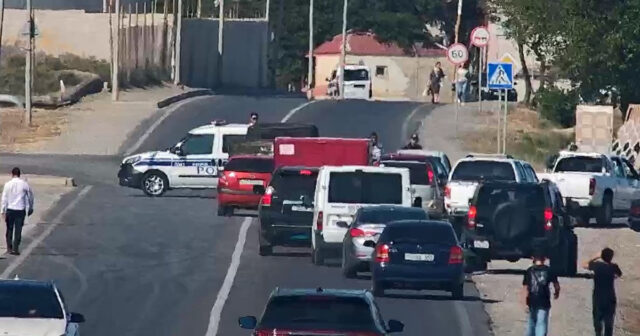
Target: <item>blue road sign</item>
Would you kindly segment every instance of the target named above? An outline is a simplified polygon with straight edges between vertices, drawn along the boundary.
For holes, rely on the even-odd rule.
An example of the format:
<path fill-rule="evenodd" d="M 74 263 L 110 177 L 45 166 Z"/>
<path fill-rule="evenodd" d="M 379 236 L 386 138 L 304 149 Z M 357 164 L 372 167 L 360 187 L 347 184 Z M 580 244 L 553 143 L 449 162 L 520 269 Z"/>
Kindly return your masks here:
<path fill-rule="evenodd" d="M 514 80 L 513 79 L 513 64 L 509 63 L 488 63 L 487 80 L 489 90 L 490 89 L 512 89 Z"/>

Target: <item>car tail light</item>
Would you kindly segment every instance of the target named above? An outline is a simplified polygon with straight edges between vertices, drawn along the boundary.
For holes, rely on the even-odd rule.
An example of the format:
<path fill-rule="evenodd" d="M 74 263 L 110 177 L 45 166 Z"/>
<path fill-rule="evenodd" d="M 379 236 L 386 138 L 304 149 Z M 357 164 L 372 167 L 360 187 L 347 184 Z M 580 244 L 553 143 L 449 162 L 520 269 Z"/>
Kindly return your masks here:
<path fill-rule="evenodd" d="M 351 228 L 349 232 L 351 237 L 363 237 L 365 236 L 365 232 L 362 230 L 358 228 Z"/>
<path fill-rule="evenodd" d="M 463 262 L 463 250 L 458 246 L 452 246 L 450 250 L 450 254 L 448 263 L 451 264 L 462 264 Z"/>
<path fill-rule="evenodd" d="M 477 209 L 475 205 L 471 205 L 468 212 L 468 218 L 467 227 L 470 229 L 474 229 L 476 225 Z"/>
<path fill-rule="evenodd" d="M 640 215 L 640 206 L 636 206 L 638 205 L 634 206 L 630 209 L 631 216 L 632 215 L 636 216 Z"/>
<path fill-rule="evenodd" d="M 384 263 L 389 262 L 389 246 L 386 244 L 381 244 L 376 247 L 376 254 L 375 261 L 379 263 Z"/>
<path fill-rule="evenodd" d="M 544 227 L 546 231 L 550 231 L 553 228 L 552 223 L 553 216 L 553 212 L 551 208 L 546 208 L 544 211 L 544 215 L 545 225 Z"/>
<path fill-rule="evenodd" d="M 313 174 L 312 173 L 310 170 L 302 170 L 298 173 L 301 175 L 309 176 Z"/>
<path fill-rule="evenodd" d="M 317 231 L 322 231 L 323 229 L 323 212 L 319 210 L 317 219 L 316 221 Z"/>
<path fill-rule="evenodd" d="M 428 182 L 429 184 L 433 184 L 434 182 L 434 173 L 432 168 L 431 165 L 427 165 L 427 172 Z"/>
<path fill-rule="evenodd" d="M 451 189 L 449 185 L 446 185 L 444 189 L 444 197 L 446 198 L 450 198 L 451 196 Z"/>
<path fill-rule="evenodd" d="M 596 182 L 595 178 L 590 178 L 589 185 L 589 195 L 594 195 L 596 187 Z"/>
<path fill-rule="evenodd" d="M 261 202 L 262 206 L 271 206 L 272 200 L 272 195 L 274 191 L 273 187 L 270 186 L 269 188 L 268 186 L 264 194 L 261 199 Z"/>

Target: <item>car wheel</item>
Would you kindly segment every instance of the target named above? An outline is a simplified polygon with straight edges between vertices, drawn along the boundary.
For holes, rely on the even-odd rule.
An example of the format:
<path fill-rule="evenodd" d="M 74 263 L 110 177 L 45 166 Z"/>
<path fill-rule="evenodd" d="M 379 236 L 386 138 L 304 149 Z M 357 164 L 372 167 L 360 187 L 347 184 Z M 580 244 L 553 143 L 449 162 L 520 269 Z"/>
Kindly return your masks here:
<path fill-rule="evenodd" d="M 613 213 L 612 198 L 611 194 L 605 194 L 603 201 L 603 203 L 601 207 L 597 209 L 596 218 L 597 224 L 600 226 L 607 226 L 611 225 Z"/>
<path fill-rule="evenodd" d="M 345 252 L 343 250 L 342 267 L 342 272 L 344 277 L 350 279 L 352 279 L 357 277 L 357 268 L 353 265 L 349 263 L 351 262 L 347 259 L 349 258 Z"/>
<path fill-rule="evenodd" d="M 262 256 L 267 256 L 272 255 L 273 251 L 273 246 L 271 242 L 266 238 L 262 230 L 261 229 L 258 236 L 259 240 L 259 255 Z"/>
<path fill-rule="evenodd" d="M 385 288 L 383 283 L 374 280 L 373 282 L 372 280 L 372 291 L 374 296 L 379 297 L 383 297 L 384 295 Z"/>
<path fill-rule="evenodd" d="M 150 172 L 145 174 L 142 180 L 141 185 L 142 189 L 147 196 L 156 197 L 162 196 L 167 190 L 169 185 L 168 180 L 164 174 L 157 172 Z"/>
<path fill-rule="evenodd" d="M 312 263 L 315 265 L 320 266 L 324 264 L 324 255 L 322 250 L 318 247 L 319 248 L 313 248 L 312 253 Z"/>
<path fill-rule="evenodd" d="M 591 218 L 591 215 L 587 214 L 583 214 L 578 217 L 579 221 L 580 224 L 584 226 L 588 226 L 590 222 Z"/>
<path fill-rule="evenodd" d="M 455 283 L 457 284 L 452 284 L 451 294 L 453 299 L 459 300 L 464 298 L 464 283 Z"/>

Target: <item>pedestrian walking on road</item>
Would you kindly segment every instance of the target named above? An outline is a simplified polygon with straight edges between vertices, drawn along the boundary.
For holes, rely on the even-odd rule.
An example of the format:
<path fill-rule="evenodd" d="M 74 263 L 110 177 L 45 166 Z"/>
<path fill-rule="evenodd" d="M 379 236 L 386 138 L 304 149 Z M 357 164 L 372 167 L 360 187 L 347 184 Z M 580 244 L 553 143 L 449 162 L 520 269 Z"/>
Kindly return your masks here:
<path fill-rule="evenodd" d="M 457 71 L 456 76 L 456 88 L 457 102 L 463 106 L 466 100 L 466 95 L 468 80 L 468 75 L 469 71 L 463 66 L 465 65 L 460 65 Z"/>
<path fill-rule="evenodd" d="M 258 123 L 259 117 L 258 113 L 254 112 L 253 111 L 250 115 L 250 117 L 249 126 L 253 126 Z"/>
<path fill-rule="evenodd" d="M 445 75 L 441 67 L 441 63 L 437 61 L 434 67 L 429 76 L 429 82 L 428 84 L 429 90 L 432 96 L 432 103 L 436 104 L 440 102 L 439 94 L 443 79 Z"/>
<path fill-rule="evenodd" d="M 410 142 L 401 149 L 423 149 L 423 148 L 419 143 L 419 139 L 418 135 L 414 133 L 414 134 L 411 135 Z"/>
<path fill-rule="evenodd" d="M 609 248 L 604 248 L 602 251 L 592 258 L 584 262 L 583 268 L 594 272 L 594 284 L 592 300 L 593 307 L 592 308 L 594 328 L 596 336 L 612 336 L 615 316 L 616 305 L 617 301 L 615 291 L 614 280 L 622 276 L 622 273 L 618 265 L 612 262 L 614 251 Z"/>
<path fill-rule="evenodd" d="M 379 162 L 381 159 L 382 151 L 382 147 L 379 143 L 378 136 L 376 132 L 372 132 L 370 136 L 370 137 L 372 144 L 372 158 L 375 163 Z"/>
<path fill-rule="evenodd" d="M 554 299 L 558 299 L 560 292 L 560 286 L 557 277 L 545 263 L 546 258 L 542 252 L 536 252 L 533 258 L 533 265 L 526 270 L 523 281 L 523 299 L 528 311 L 528 321 L 525 336 L 546 336 L 548 331 L 549 315 L 551 304 L 550 285 L 554 286 Z"/>
<path fill-rule="evenodd" d="M 27 182 L 20 178 L 21 174 L 20 168 L 15 167 L 12 171 L 12 179 L 6 183 L 3 188 L 1 202 L 1 213 L 6 222 L 6 239 L 7 249 L 10 254 L 19 255 L 19 247 L 21 240 L 22 228 L 24 224 L 25 217 L 32 215 L 33 211 L 34 199 L 32 191 Z"/>

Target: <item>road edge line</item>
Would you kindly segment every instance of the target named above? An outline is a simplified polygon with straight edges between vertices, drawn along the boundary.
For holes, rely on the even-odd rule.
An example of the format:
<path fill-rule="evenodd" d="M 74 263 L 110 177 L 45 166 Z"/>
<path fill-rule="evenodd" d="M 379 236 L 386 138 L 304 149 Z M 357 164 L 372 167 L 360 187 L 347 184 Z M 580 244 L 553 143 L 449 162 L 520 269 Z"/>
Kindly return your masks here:
<path fill-rule="evenodd" d="M 282 123 L 286 122 L 295 114 L 302 109 L 308 106 L 317 102 L 317 100 L 312 100 L 314 101 L 309 101 L 304 103 L 289 111 L 281 121 Z"/>
<path fill-rule="evenodd" d="M 251 226 L 252 218 L 246 217 L 243 221 L 242 225 L 239 231 L 238 237 L 225 278 L 216 298 L 216 300 L 211 310 L 209 322 L 205 336 L 216 336 L 219 328 L 221 315 L 225 304 L 231 291 L 237 272 L 239 268 L 242 254 L 243 253 L 249 227 Z"/>
<path fill-rule="evenodd" d="M 38 236 L 32 240 L 22 254 L 12 261 L 0 275 L 0 279 L 5 279 L 14 271 L 23 264 L 36 247 L 44 241 L 58 225 L 66 214 L 77 205 L 77 204 L 92 188 L 92 186 L 85 186 L 76 196 L 53 220 L 51 224 Z"/>

